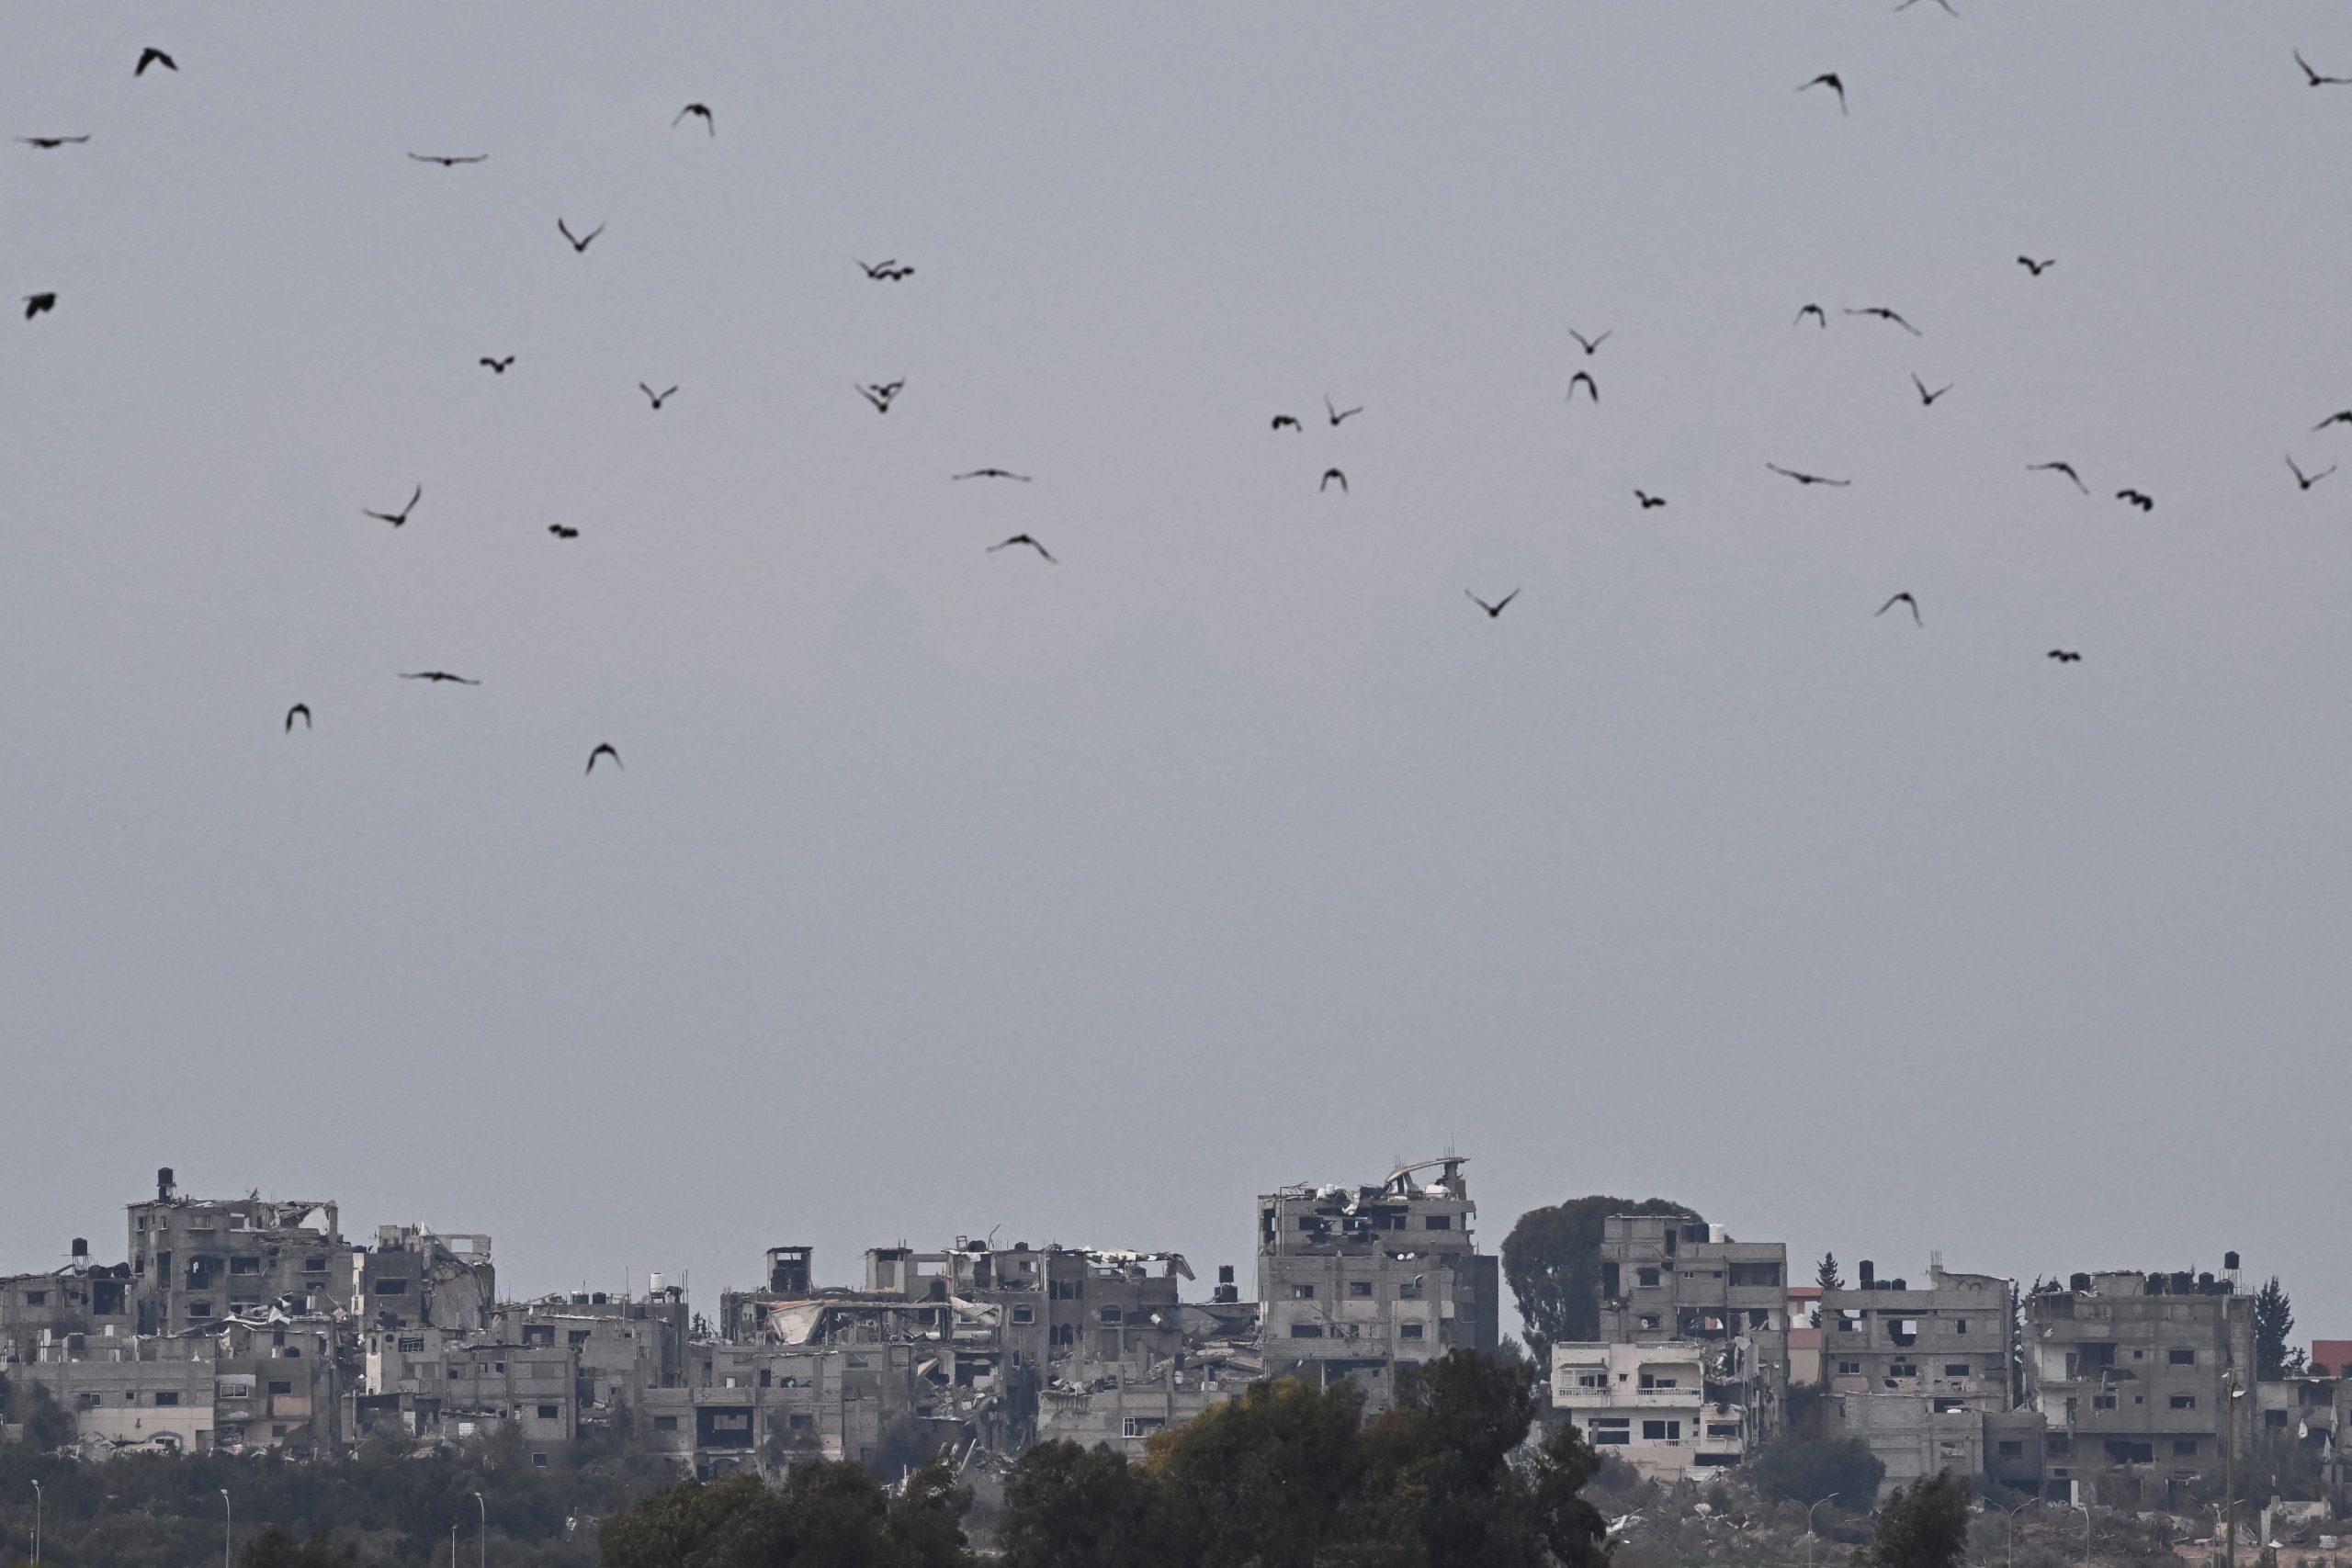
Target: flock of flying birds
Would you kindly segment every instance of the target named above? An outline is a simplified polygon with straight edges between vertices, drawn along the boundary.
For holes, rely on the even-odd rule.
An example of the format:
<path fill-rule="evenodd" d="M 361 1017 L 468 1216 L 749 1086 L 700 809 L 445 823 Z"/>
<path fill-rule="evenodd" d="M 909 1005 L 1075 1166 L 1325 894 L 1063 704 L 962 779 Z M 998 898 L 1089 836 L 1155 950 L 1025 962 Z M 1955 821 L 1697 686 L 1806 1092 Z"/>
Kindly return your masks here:
<path fill-rule="evenodd" d="M 907 383 L 902 379 L 852 385 L 876 412 L 886 416 Z M 1843 316 L 1881 321 L 1919 339 L 1927 335 L 1896 310 L 1876 306 L 1841 308 Z M 891 257 L 876 264 L 852 258 L 868 281 L 896 283 L 915 276 L 916 268 Z M 1060 564 L 1043 542 L 1023 531 L 986 547 L 987 553 L 1026 548 L 1046 564 Z M 1803 487 L 1846 488 L 1853 481 L 1767 463 L 1767 469 Z M 1838 72 L 1825 72 L 1800 85 L 1798 93 L 1823 87 L 1835 96 L 1841 116 L 1851 114 L 1845 84 Z M 361 508 L 362 516 L 399 528 L 405 525 L 424 497 L 421 481 L 397 513 Z M 41 152 L 88 144 L 92 134 L 18 136 L 19 143 Z M 448 170 L 485 163 L 490 153 L 452 154 L 409 152 L 408 159 Z M 2089 497 L 2093 491 L 2071 461 L 2047 460 L 2026 465 L 2029 471 L 2054 473 Z M 560 216 L 555 227 L 575 254 L 583 255 L 606 228 L 604 222 L 580 234 Z M 1580 367 L 1568 378 L 1566 400 L 1573 405 L 1580 388 L 1590 403 L 1599 404 L 1601 393 L 1593 373 Z M 1882 617 L 1901 605 L 1920 630 L 1925 623 L 1918 599 L 1906 590 L 1894 592 L 1873 615 Z M 135 60 L 133 77 L 143 77 L 153 66 L 177 73 L 176 60 L 162 49 L 148 47 Z M 481 682 L 445 670 L 404 671 L 400 678 L 434 684 L 481 685 Z M 670 123 L 673 130 L 694 118 L 715 139 L 716 118 L 707 104 L 686 104 Z M 950 476 L 956 481 L 985 479 L 1029 483 L 1034 477 L 991 466 Z M 2306 491 L 2338 470 L 2336 464 L 2308 473 L 2289 452 L 2285 462 L 2301 491 Z M 2352 76 L 2323 75 L 2297 49 L 2292 57 L 2311 87 L 2352 85 Z M 1465 596 L 1491 620 L 1498 619 L 1521 593 L 1517 587 L 1492 602 L 1465 588 Z M 56 310 L 59 294 L 47 289 L 21 297 L 27 321 Z M 1334 431 L 1365 411 L 1362 405 L 1342 409 L 1326 393 L 1323 401 L 1326 425 Z M 1830 314 L 1820 303 L 1802 305 L 1792 324 L 1828 330 Z M 1931 408 L 1955 389 L 1952 383 L 1931 389 L 1915 371 L 1910 378 L 1923 407 Z M 2113 499 L 2145 513 L 2154 510 L 2154 499 L 2128 485 L 2114 491 Z M 1350 491 L 1346 472 L 1335 464 L 1323 469 L 1317 492 Z M 298 701 L 284 714 L 284 732 L 312 728 L 311 710 Z M 1614 331 L 1589 337 L 1572 328 L 1569 334 L 1588 360 L 1597 355 Z M 585 773 L 592 774 L 601 760 L 623 766 L 614 745 L 600 741 L 589 753 Z M 2016 264 L 2037 279 L 2056 264 L 2056 258 L 2019 254 Z M 514 355 L 481 356 L 479 366 L 502 378 L 516 362 Z M 680 389 L 673 385 L 660 392 L 640 381 L 639 388 L 657 413 Z M 1299 417 L 1284 412 L 1272 416 L 1272 432 L 1306 433 Z M 2313 434 L 2352 423 L 2352 408 L 2332 413 L 2312 427 Z M 1667 498 L 1636 488 L 1633 495 L 1643 512 L 1666 507 Z M 2063 664 L 2082 661 L 2080 650 L 2052 648 L 2044 657 Z M 579 529 L 557 522 L 547 531 L 560 541 L 578 538 Z M 1958 16 L 1949 0 L 1933 0 L 1947 14 Z M 1896 11 L 1909 10 L 1922 0 L 1902 0 Z"/>

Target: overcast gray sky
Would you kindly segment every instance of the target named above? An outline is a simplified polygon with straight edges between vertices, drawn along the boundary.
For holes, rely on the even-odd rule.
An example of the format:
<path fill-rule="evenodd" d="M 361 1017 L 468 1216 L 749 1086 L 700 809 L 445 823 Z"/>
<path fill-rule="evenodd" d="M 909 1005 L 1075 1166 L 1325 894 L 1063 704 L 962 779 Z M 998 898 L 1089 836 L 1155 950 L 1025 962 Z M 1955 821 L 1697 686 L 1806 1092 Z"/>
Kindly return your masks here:
<path fill-rule="evenodd" d="M 0 14 L 0 133 L 93 133 L 88 146 L 0 155 L 0 297 L 56 290 L 52 315 L 0 321 L 0 974 L 7 1046 L 0 1268 L 42 1267 L 85 1233 L 109 1257 L 159 1163 L 196 1190 L 337 1197 L 354 1234 L 393 1220 L 488 1232 L 517 1292 L 690 1269 L 697 1297 L 756 1278 L 763 1247 L 806 1241 L 832 1281 L 870 1245 L 985 1234 L 1250 1260 L 1253 1193 L 1459 1147 L 1493 1244 L 1525 1206 L 1595 1190 L 1680 1198 L 1745 1235 L 1901 1270 L 2214 1267 L 2225 1247 L 2288 1280 L 2307 1332 L 2352 1332 L 2333 1171 L 2346 1088 L 2349 470 L 2301 494 L 2283 465 L 2352 458 L 2346 319 L 2347 88 L 2307 89 L 2289 51 L 2352 76 L 2342 8 L 2104 0 L 1746 5 L 624 6 L 567 3 L 155 9 L 23 5 Z M 905 282 L 867 283 L 850 258 L 913 264 Z M 1026 529 L 1063 563 L 983 547 Z M 886 418 L 851 384 L 906 378 Z M 1838 70 L 1852 111 L 1796 84 Z M 1767 461 L 1853 480 L 1800 491 Z M 407 527 L 365 520 L 424 486 Z M 2027 463 L 2073 460 L 2095 498 Z M 1871 613 L 1901 588 L 1927 624 Z M 1839 311 L 1898 309 L 1925 336 Z M 1463 594 L 1522 596 L 1491 623 Z M 149 42 L 183 69 L 129 74 Z M 991 464 L 1035 483 L 948 480 Z"/>

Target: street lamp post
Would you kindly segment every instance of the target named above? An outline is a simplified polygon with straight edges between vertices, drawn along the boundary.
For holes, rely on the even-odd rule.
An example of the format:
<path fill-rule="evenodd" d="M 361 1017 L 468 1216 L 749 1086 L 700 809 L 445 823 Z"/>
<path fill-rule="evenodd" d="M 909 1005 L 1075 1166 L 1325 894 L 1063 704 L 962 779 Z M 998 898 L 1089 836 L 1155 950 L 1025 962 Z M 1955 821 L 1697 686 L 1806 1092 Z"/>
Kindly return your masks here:
<path fill-rule="evenodd" d="M 219 1490 L 224 1504 L 224 1568 L 233 1568 L 233 1508 L 229 1491 L 225 1487 Z"/>
<path fill-rule="evenodd" d="M 36 1509 L 32 1542 L 31 1560 L 36 1563 L 40 1562 L 42 1551 L 42 1529 L 43 1497 L 42 1483 L 37 1479 L 30 1481 L 36 1495 Z"/>
<path fill-rule="evenodd" d="M 2085 1517 L 2085 1528 L 2083 1555 L 2082 1560 L 2086 1568 L 2090 1562 L 2092 1532 L 2092 1518 L 2089 1505 L 2082 1503 L 2072 1505 L 2081 1509 Z"/>
<path fill-rule="evenodd" d="M 2040 1498 L 2030 1497 L 2015 1507 L 2007 1510 L 2007 1561 L 2009 1568 L 2014 1568 L 2014 1529 L 2018 1514 L 2026 1508 L 2033 1506 Z"/>
<path fill-rule="evenodd" d="M 1807 1547 L 1806 1559 L 1807 1568 L 1812 1568 L 1815 1539 L 1814 1528 L 1814 1514 L 1821 1506 L 1834 1500 L 1838 1494 L 1833 1493 L 1817 1501 L 1808 1508 L 1807 1517 L 1808 1529 L 1806 1541 Z"/>
<path fill-rule="evenodd" d="M 483 1495 L 478 1490 L 471 1494 L 480 1510 L 480 1533 L 478 1539 L 478 1562 L 486 1566 L 487 1509 Z"/>

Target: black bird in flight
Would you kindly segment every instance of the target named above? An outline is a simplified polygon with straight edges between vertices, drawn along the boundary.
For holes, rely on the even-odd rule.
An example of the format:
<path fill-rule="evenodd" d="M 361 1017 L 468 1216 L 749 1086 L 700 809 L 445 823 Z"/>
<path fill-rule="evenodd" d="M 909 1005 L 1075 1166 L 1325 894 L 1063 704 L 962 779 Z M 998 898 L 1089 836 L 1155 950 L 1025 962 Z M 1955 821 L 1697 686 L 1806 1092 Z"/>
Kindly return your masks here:
<path fill-rule="evenodd" d="M 1278 414 L 1272 419 L 1271 429 L 1278 431 L 1286 427 L 1295 430 L 1302 430 L 1300 423 L 1295 417 L 1285 414 Z"/>
<path fill-rule="evenodd" d="M 2045 470 L 2062 473 L 2071 480 L 2083 494 L 2086 495 L 2090 493 L 2072 464 L 2062 461 L 2052 461 L 2027 465 L 2028 471 L 2039 471 Z"/>
<path fill-rule="evenodd" d="M 1364 411 L 1361 406 L 1345 411 L 1340 411 L 1335 408 L 1327 393 L 1325 400 L 1329 423 L 1336 428 L 1347 418 Z"/>
<path fill-rule="evenodd" d="M 2314 433 L 2323 431 L 2333 425 L 2339 423 L 2352 423 L 2352 409 L 2334 413 L 2312 427 Z"/>
<path fill-rule="evenodd" d="M 1951 6 L 1949 0 L 1935 0 L 1935 2 L 1951 16 L 1957 17 L 1959 14 Z M 1903 0 L 1894 8 L 1898 14 L 1919 3 L 1919 0 Z"/>
<path fill-rule="evenodd" d="M 1905 591 L 1897 592 L 1889 598 L 1874 615 L 1874 618 L 1883 615 L 1898 604 L 1907 604 L 1914 617 L 1916 626 L 1923 628 L 1924 625 L 1916 598 L 1911 592 Z"/>
<path fill-rule="evenodd" d="M 2306 476 L 2294 462 L 2291 454 L 2287 454 L 2286 460 L 2297 481 L 2301 491 L 2307 491 L 2315 484 L 2336 470 L 2337 464 L 2315 474 Z"/>
<path fill-rule="evenodd" d="M 424 681 L 435 683 L 449 682 L 479 687 L 481 682 L 440 671 L 423 671 L 403 673 L 401 678 Z"/>
<path fill-rule="evenodd" d="M 1900 326 L 1914 336 L 1925 336 L 1896 311 L 1883 307 L 1871 307 L 1857 309 L 1847 309 L 1842 312 L 1850 316 L 1870 316 L 1885 320 Z"/>
<path fill-rule="evenodd" d="M 991 467 L 979 468 L 950 477 L 954 480 L 960 480 L 983 478 L 1005 479 L 1021 482 L 1031 482 L 1032 476 L 1023 475 Z"/>
<path fill-rule="evenodd" d="M 550 524 L 548 531 L 553 536 L 560 539 L 571 539 L 579 536 L 579 530 L 575 527 L 560 524 Z"/>
<path fill-rule="evenodd" d="M 2115 498 L 2133 505 L 2144 513 L 2153 511 L 2153 499 L 2138 490 L 2127 488 L 2117 491 Z"/>
<path fill-rule="evenodd" d="M 2027 268 L 2031 275 L 2038 277 L 2050 266 L 2054 265 L 2055 257 L 2037 261 L 2030 256 L 2021 254 L 2016 258 L 2018 265 Z"/>
<path fill-rule="evenodd" d="M 481 366 L 491 368 L 494 374 L 503 375 L 514 362 L 515 355 L 511 355 L 502 359 L 486 356 L 481 357 L 479 362 Z"/>
<path fill-rule="evenodd" d="M 2352 85 L 2352 78 L 2326 76 L 2316 72 L 2301 55 L 2299 48 L 2293 51 L 2296 62 L 2301 66 L 2307 77 L 2307 85 L 2314 87 L 2325 85 Z"/>
<path fill-rule="evenodd" d="M 1580 370 L 1572 377 L 1568 388 L 1566 400 L 1572 401 L 1574 392 L 1580 382 L 1588 391 L 1591 401 L 1597 403 L 1599 400 L 1597 385 L 1589 374 Z"/>
<path fill-rule="evenodd" d="M 915 268 L 911 265 L 899 266 L 892 257 L 880 264 L 868 265 L 856 258 L 853 258 L 870 280 L 882 280 L 894 281 L 902 279 L 914 274 Z"/>
<path fill-rule="evenodd" d="M 1953 383 L 1930 392 L 1917 375 L 1913 373 L 1912 377 L 1924 406 L 1931 406 L 1939 399 L 1952 389 Z"/>
<path fill-rule="evenodd" d="M 673 394 L 678 389 L 675 385 L 658 395 L 645 383 L 640 381 L 639 388 L 650 400 L 653 411 L 658 412 L 662 406 L 665 400 Z"/>
<path fill-rule="evenodd" d="M 301 717 L 306 732 L 312 728 L 311 714 L 306 704 L 297 703 L 288 710 L 285 719 L 285 732 L 290 734 L 296 716 Z"/>
<path fill-rule="evenodd" d="M 92 138 L 88 133 L 79 135 L 49 137 L 17 137 L 19 142 L 40 150 L 53 150 L 65 145 L 77 145 L 88 142 Z"/>
<path fill-rule="evenodd" d="M 673 130 L 689 116 L 698 117 L 706 124 L 707 131 L 715 138 L 715 121 L 708 107 L 699 102 L 687 104 L 673 120 Z"/>
<path fill-rule="evenodd" d="M 2051 660 L 2062 662 L 2080 662 L 2083 657 L 2079 651 L 2064 650 L 2053 649 L 2047 653 L 2046 657 Z"/>
<path fill-rule="evenodd" d="M 1516 588 L 1498 602 L 1490 604 L 1478 598 L 1476 594 L 1465 589 L 1465 595 L 1488 615 L 1490 619 L 1498 619 L 1505 608 L 1518 596 L 1520 590 Z"/>
<path fill-rule="evenodd" d="M 1598 348 L 1613 334 L 1613 329 L 1605 331 L 1593 339 L 1588 339 L 1574 329 L 1569 329 L 1569 334 L 1582 348 L 1586 355 L 1589 356 L 1597 352 Z"/>
<path fill-rule="evenodd" d="M 889 406 L 905 384 L 902 379 L 885 384 L 857 385 L 856 389 L 879 412 L 887 414 Z"/>
<path fill-rule="evenodd" d="M 1665 498 L 1652 496 L 1637 488 L 1634 491 L 1641 510 L 1646 510 L 1664 506 L 1668 503 Z"/>
<path fill-rule="evenodd" d="M 1801 325 L 1804 319 L 1809 315 L 1815 318 L 1821 328 L 1826 330 L 1827 323 L 1825 310 L 1816 303 L 1812 303 L 1802 307 L 1792 325 Z"/>
<path fill-rule="evenodd" d="M 435 155 L 418 154 L 412 152 L 406 155 L 413 160 L 423 163 L 437 164 L 446 168 L 465 164 L 472 164 L 488 161 L 489 154 L 470 155 Z"/>
<path fill-rule="evenodd" d="M 365 516 L 386 522 L 396 527 L 403 526 L 421 497 L 421 483 L 416 486 L 410 502 L 397 514 L 363 510 Z"/>
<path fill-rule="evenodd" d="M 1841 115 L 1848 113 L 1845 91 L 1839 75 L 1835 73 L 1825 73 L 1802 85 L 1798 91 L 1802 92 L 1815 86 L 1826 85 L 1834 91 L 1839 103 Z"/>
<path fill-rule="evenodd" d="M 616 767 L 625 769 L 617 751 L 610 743 L 600 743 L 590 752 L 585 773 L 591 775 L 599 758 L 609 757 Z"/>
<path fill-rule="evenodd" d="M 1344 495 L 1349 492 L 1349 485 L 1345 474 L 1338 468 L 1327 469 L 1318 486 L 1318 494 L 1326 491 L 1329 483 L 1336 479 L 1340 485 Z"/>
<path fill-rule="evenodd" d="M 1010 547 L 1024 546 L 1033 549 L 1049 564 L 1059 564 L 1039 541 L 1027 533 L 1020 533 L 1011 536 L 998 544 L 987 547 L 986 553 L 994 553 Z"/>
<path fill-rule="evenodd" d="M 1765 465 L 1770 471 L 1790 478 L 1804 486 L 1821 485 L 1842 488 L 1851 485 L 1851 479 L 1835 479 L 1785 468 L 1769 462 Z"/>
<path fill-rule="evenodd" d="M 28 321 L 42 313 L 53 310 L 57 298 L 55 292 L 43 292 L 24 297 L 25 309 L 24 317 Z"/>
<path fill-rule="evenodd" d="M 167 70 L 176 73 L 178 68 L 173 57 L 162 50 L 151 46 L 143 49 L 134 68 L 134 77 L 142 75 L 151 64 L 159 64 Z"/>
<path fill-rule="evenodd" d="M 573 235 L 564 220 L 559 217 L 558 225 L 560 231 L 577 254 L 583 254 L 591 243 L 603 232 L 605 225 L 601 224 L 583 238 Z"/>

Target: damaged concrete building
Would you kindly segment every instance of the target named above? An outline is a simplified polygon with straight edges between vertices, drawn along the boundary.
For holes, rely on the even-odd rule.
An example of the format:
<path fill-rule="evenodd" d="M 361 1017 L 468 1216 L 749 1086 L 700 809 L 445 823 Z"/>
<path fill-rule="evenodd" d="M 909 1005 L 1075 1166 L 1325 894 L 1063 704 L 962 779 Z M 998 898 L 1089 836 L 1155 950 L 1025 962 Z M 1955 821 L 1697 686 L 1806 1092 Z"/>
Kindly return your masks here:
<path fill-rule="evenodd" d="M 2074 1274 L 2064 1288 L 2053 1284 L 2025 1297 L 2026 1400 L 2041 1420 L 2045 1453 L 2044 1489 L 2051 1497 L 2151 1507 L 2177 1506 L 2196 1483 L 2222 1472 L 2225 1442 L 2245 1453 L 2254 1431 L 2254 1300 L 2236 1292 L 2234 1279 L 2204 1274 L 2114 1271 Z"/>
<path fill-rule="evenodd" d="M 240 1200 L 198 1200 L 177 1195 L 171 1168 L 158 1170 L 156 1198 L 129 1205 L 129 1249 L 136 1332 L 142 1335 L 169 1334 L 288 1301 L 300 1310 L 319 1312 L 347 1304 L 355 1291 L 355 1255 L 339 1233 L 337 1206 L 334 1202 L 266 1201 L 253 1193 Z"/>
<path fill-rule="evenodd" d="M 1463 1348 L 1492 1352 L 1499 1344 L 1499 1279 L 1497 1258 L 1477 1251 L 1472 1227 L 1476 1209 L 1467 1194 L 1464 1158 L 1452 1156 L 1396 1168 L 1378 1186 L 1298 1186 L 1261 1196 L 1257 1285 L 1266 1375 L 1298 1377 L 1321 1387 L 1351 1378 L 1364 1389 L 1368 1408 L 1383 1408 L 1394 1399 L 1396 1371 Z"/>
<path fill-rule="evenodd" d="M 73 1334 L 99 1337 L 128 1334 L 136 1326 L 131 1303 L 131 1275 L 128 1264 L 105 1266 L 91 1263 L 87 1240 L 76 1237 L 71 1242 L 70 1261 L 65 1267 L 46 1272 L 0 1277 L 0 1363 L 31 1359 L 38 1345 Z"/>
<path fill-rule="evenodd" d="M 1739 1411 L 1746 1446 L 1755 1447 L 1780 1429 L 1787 1389 L 1789 1311 L 1785 1243 L 1738 1243 L 1720 1226 L 1673 1215 L 1620 1215 L 1604 1217 L 1596 1303 L 1600 1344 L 1645 1346 L 1694 1344 L 1703 1348 L 1706 1404 Z"/>
<path fill-rule="evenodd" d="M 307 1459 L 333 1456 L 343 1447 L 342 1383 L 337 1354 L 341 1325 L 331 1316 L 294 1315 L 274 1306 L 162 1335 L 69 1335 L 46 1342 L 16 1374 L 44 1389 L 74 1418 L 77 1438 L 86 1445 L 246 1453 L 273 1451 Z"/>
<path fill-rule="evenodd" d="M 1934 1260 L 1924 1283 L 1877 1278 L 1872 1262 L 1863 1260 L 1856 1288 L 1824 1291 L 1819 1304 L 1824 1425 L 1827 1436 L 1860 1438 L 1885 1467 L 1884 1492 L 1940 1471 L 2030 1486 L 2039 1483 L 2040 1445 L 2034 1419 L 2011 1420 L 2016 1370 L 2011 1337 L 2011 1280 L 1991 1275 L 1951 1273 Z"/>
<path fill-rule="evenodd" d="M 357 1256 L 357 1314 L 362 1324 L 385 1329 L 426 1325 L 463 1332 L 481 1331 L 497 1298 L 491 1237 L 485 1235 L 443 1235 L 417 1225 L 379 1226 L 375 1245 Z"/>
<path fill-rule="evenodd" d="M 1747 1425 L 1742 1407 L 1720 1396 L 1708 1370 L 1724 1353 L 1724 1347 L 1665 1340 L 1648 1343 L 1562 1342 L 1552 1347 L 1550 1400 L 1600 1450 L 1633 1464 L 1647 1481 L 1670 1483 L 1737 1465 L 1747 1457 Z"/>

